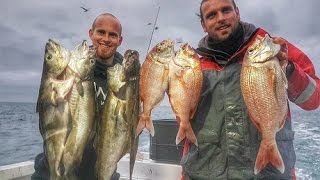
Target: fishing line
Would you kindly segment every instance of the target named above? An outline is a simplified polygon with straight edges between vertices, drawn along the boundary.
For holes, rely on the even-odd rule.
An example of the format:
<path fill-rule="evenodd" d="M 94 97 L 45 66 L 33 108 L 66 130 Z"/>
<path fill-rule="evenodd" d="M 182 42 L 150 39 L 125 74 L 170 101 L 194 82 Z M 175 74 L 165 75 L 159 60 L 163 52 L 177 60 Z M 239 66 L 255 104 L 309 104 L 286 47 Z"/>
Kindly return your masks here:
<path fill-rule="evenodd" d="M 153 23 L 153 28 L 150 39 L 147 51 L 146 55 L 147 54 L 148 54 L 150 46 L 152 41 L 153 35 L 157 21 L 160 9 L 160 5 L 159 5 L 157 13 L 154 24 Z"/>

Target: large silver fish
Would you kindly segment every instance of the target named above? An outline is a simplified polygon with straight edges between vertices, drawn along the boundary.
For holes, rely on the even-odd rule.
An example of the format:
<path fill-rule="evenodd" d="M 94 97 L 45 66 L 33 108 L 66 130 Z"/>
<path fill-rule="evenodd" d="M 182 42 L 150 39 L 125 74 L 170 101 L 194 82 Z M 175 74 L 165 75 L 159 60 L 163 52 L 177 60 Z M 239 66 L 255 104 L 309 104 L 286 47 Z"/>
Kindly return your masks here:
<path fill-rule="evenodd" d="M 65 70 L 70 60 L 70 52 L 52 40 L 50 39 L 46 44 L 45 49 L 42 77 L 38 97 L 36 110 L 39 114 L 39 128 L 44 141 L 44 151 L 49 165 L 50 175 L 51 179 L 58 179 L 61 175 L 60 163 L 62 156 L 67 135 L 68 124 L 69 116 L 70 116 L 69 107 L 66 97 L 72 87 L 74 80 L 73 78 L 65 79 Z"/>
<path fill-rule="evenodd" d="M 65 171 L 64 175 L 70 179 L 71 179 L 75 176 L 74 172 L 75 168 L 79 166 L 82 159 L 83 152 L 90 136 L 92 131 L 95 120 L 95 112 L 96 108 L 94 89 L 92 81 L 93 76 L 93 72 L 95 65 L 95 61 L 94 56 L 95 52 L 90 50 L 85 40 L 83 43 L 76 48 L 71 54 L 71 58 L 68 67 L 66 77 L 74 77 L 74 83 L 71 91 L 68 96 L 69 105 L 70 109 L 70 131 L 66 140 L 62 163 L 64 166 Z"/>
<path fill-rule="evenodd" d="M 255 164 L 254 173 L 257 174 L 270 163 L 282 173 L 285 171 L 285 167 L 277 146 L 275 138 L 277 133 L 284 125 L 288 109 L 287 100 L 287 80 L 285 74 L 282 69 L 276 56 L 280 49 L 280 45 L 273 43 L 271 38 L 267 35 L 263 37 L 258 36 L 253 44 L 248 48 L 243 62 L 240 81 L 241 81 L 241 88 L 244 100 L 250 115 L 252 121 L 262 135 L 262 139 L 260 145 Z"/>
<path fill-rule="evenodd" d="M 133 167 L 137 150 L 138 143 L 138 139 L 135 138 L 135 132 L 138 120 L 139 110 L 139 90 L 138 86 L 139 82 L 139 73 L 140 65 L 137 52 L 132 50 L 127 50 L 124 56 L 124 66 L 117 64 L 107 70 L 108 82 L 108 89 L 107 96 L 100 121 L 98 126 L 97 141 L 97 155 L 96 170 L 98 179 L 103 179 L 110 180 L 111 177 L 116 168 L 118 162 L 130 149 L 130 176 L 132 176 Z"/>
<path fill-rule="evenodd" d="M 165 93 L 168 89 L 169 62 L 173 59 L 175 54 L 174 49 L 174 42 L 169 39 L 162 41 L 152 48 L 152 49 L 147 55 L 145 60 L 142 65 L 140 73 L 140 97 L 142 105 L 142 110 L 137 128 L 137 134 L 140 134 L 144 128 L 148 129 L 151 135 L 154 136 L 154 127 L 151 118 L 151 112 L 154 108 L 160 104 L 164 97 Z"/>
<path fill-rule="evenodd" d="M 176 54 L 175 58 L 169 64 L 169 88 L 168 95 L 170 102 L 172 108 L 176 116 L 177 120 L 179 124 L 179 128 L 176 139 L 176 144 L 179 144 L 183 139 L 187 138 L 188 140 L 196 145 L 198 145 L 196 137 L 191 126 L 190 120 L 191 120 L 196 110 L 200 97 L 202 86 L 203 80 L 203 76 L 200 64 L 199 56 L 195 52 L 187 43 L 183 43 L 180 47 Z"/>

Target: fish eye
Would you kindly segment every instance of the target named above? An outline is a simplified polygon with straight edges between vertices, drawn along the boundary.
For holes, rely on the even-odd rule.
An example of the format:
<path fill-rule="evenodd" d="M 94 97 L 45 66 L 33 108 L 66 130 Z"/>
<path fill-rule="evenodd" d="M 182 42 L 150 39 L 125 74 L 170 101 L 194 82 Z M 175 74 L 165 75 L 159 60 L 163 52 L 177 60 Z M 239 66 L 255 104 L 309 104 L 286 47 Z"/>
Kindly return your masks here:
<path fill-rule="evenodd" d="M 49 54 L 47 57 L 47 60 L 51 60 L 52 59 L 52 55 Z"/>
<path fill-rule="evenodd" d="M 90 59 L 90 63 L 93 64 L 95 64 L 95 60 L 94 59 Z"/>

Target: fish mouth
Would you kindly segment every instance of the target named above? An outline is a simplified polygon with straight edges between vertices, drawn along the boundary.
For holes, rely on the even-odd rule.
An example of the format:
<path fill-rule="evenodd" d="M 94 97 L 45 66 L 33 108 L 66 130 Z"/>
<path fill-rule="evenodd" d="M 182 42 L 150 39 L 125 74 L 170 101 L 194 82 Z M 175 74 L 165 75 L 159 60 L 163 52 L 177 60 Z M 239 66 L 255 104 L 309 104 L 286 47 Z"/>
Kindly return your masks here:
<path fill-rule="evenodd" d="M 158 46 L 158 47 L 156 51 L 158 51 L 156 52 L 163 55 L 161 56 L 165 56 L 163 57 L 167 58 L 171 57 L 172 54 L 174 54 L 174 50 L 173 41 L 166 41 L 162 43 Z"/>
<path fill-rule="evenodd" d="M 188 43 L 185 43 L 181 45 L 180 48 L 177 53 L 178 56 L 177 56 L 174 58 L 173 59 L 174 64 L 184 69 L 189 69 L 193 67 L 193 64 L 192 60 L 191 60 L 195 52 L 193 50 L 189 45 Z M 180 60 L 179 56 L 183 56 L 182 57 Z"/>
<path fill-rule="evenodd" d="M 163 49 L 170 48 L 172 48 L 174 45 L 174 41 L 170 39 L 167 39 L 163 41 L 158 44 L 158 48 L 159 52 L 163 51 Z"/>
<path fill-rule="evenodd" d="M 138 58 L 139 57 L 139 53 L 137 51 L 133 50 L 128 50 L 128 52 L 125 52 L 127 59 L 129 57 Z"/>
<path fill-rule="evenodd" d="M 125 58 L 124 59 L 125 63 L 124 61 L 124 65 L 125 69 L 129 69 L 128 68 L 133 66 L 134 62 L 134 61 L 139 60 L 139 53 L 137 51 L 129 49 L 129 50 L 126 51 L 124 55 Z"/>
<path fill-rule="evenodd" d="M 272 38 L 267 35 L 263 36 L 265 37 L 257 36 L 257 38 L 255 44 L 255 46 L 251 47 L 248 48 L 248 51 L 249 55 L 253 61 L 253 62 L 258 63 L 263 63 L 269 60 L 274 57 L 278 53 L 280 49 L 280 45 L 273 43 L 273 42 Z"/>
<path fill-rule="evenodd" d="M 59 45 L 58 47 L 58 44 L 51 39 L 49 39 L 45 46 L 45 53 L 50 52 L 54 52 L 57 48 L 58 50 Z"/>
<path fill-rule="evenodd" d="M 170 47 L 174 45 L 174 41 L 170 39 L 167 40 L 167 41 L 169 45 L 167 46 L 171 46 Z"/>

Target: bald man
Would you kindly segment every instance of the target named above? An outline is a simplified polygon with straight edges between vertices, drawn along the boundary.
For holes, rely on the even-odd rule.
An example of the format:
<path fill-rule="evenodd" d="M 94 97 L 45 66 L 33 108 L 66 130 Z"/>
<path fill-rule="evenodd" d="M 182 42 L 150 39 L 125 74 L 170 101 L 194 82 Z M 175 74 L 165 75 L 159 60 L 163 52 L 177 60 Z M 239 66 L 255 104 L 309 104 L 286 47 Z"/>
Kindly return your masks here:
<path fill-rule="evenodd" d="M 92 42 L 92 48 L 94 47 L 96 50 L 96 66 L 94 71 L 94 75 L 93 82 L 94 83 L 97 106 L 97 119 L 104 104 L 106 98 L 107 90 L 106 84 L 107 78 L 106 72 L 108 68 L 113 66 L 116 64 L 122 64 L 123 57 L 118 51 L 117 53 L 117 48 L 121 45 L 122 41 L 122 27 L 120 21 L 113 15 L 109 13 L 104 13 L 97 16 L 93 22 L 90 30 L 89 31 L 89 36 Z M 94 133 L 89 140 L 83 155 L 82 161 L 79 167 L 76 167 L 75 171 L 76 173 L 77 179 L 90 180 L 97 179 L 95 175 L 96 153 L 93 146 Z M 31 178 L 33 180 L 50 180 L 50 175 L 48 163 L 46 157 L 44 153 L 41 153 L 36 156 L 34 165 L 35 171 Z M 120 174 L 115 172 L 113 175 L 111 180 L 117 180 L 120 178 Z"/>

